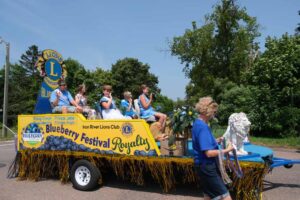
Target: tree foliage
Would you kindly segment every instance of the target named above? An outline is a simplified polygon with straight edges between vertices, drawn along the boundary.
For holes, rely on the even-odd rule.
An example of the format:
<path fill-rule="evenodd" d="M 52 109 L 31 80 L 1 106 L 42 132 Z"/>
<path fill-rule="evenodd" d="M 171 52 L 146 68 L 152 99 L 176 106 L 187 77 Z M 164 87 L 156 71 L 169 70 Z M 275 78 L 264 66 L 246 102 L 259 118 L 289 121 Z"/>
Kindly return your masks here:
<path fill-rule="evenodd" d="M 90 103 L 98 101 L 102 95 L 102 86 L 107 84 L 112 85 L 113 89 L 113 96 L 117 101 L 123 98 L 123 92 L 126 90 L 132 91 L 134 98 L 138 98 L 140 85 L 144 83 L 148 85 L 151 89 L 154 88 L 153 91 L 159 91 L 159 88 L 157 87 L 158 79 L 157 77 L 149 72 L 150 67 L 146 64 L 142 63 L 136 59 L 132 58 L 126 58 L 118 60 L 114 65 L 113 63 L 111 70 L 105 70 L 97 67 L 95 71 L 90 71 L 86 70 L 84 66 L 77 61 L 73 59 L 69 58 L 65 62 L 67 69 L 68 74 L 66 79 L 67 81 L 68 87 L 72 94 L 76 94 L 76 90 L 79 85 L 84 83 L 87 89 L 87 93 Z"/>
<path fill-rule="evenodd" d="M 25 53 L 21 55 L 21 59 L 19 61 L 21 66 L 25 69 L 26 75 L 31 76 L 35 76 L 35 78 L 38 78 L 39 75 L 38 70 L 35 69 L 35 64 L 37 60 L 39 55 L 39 51 L 37 46 L 35 45 L 31 45 Z"/>
<path fill-rule="evenodd" d="M 124 58 L 116 61 L 108 71 L 98 67 L 92 71 L 87 69 L 75 59 L 70 58 L 65 61 L 68 73 L 67 82 L 70 92 L 75 95 L 77 86 L 83 83 L 86 85 L 90 105 L 99 100 L 102 95 L 102 86 L 108 84 L 113 86 L 113 95 L 116 100 L 122 99 L 124 90 L 130 90 L 136 99 L 139 95 L 139 88 L 141 84 L 147 84 L 155 95 L 153 106 L 168 114 L 176 108 L 184 106 L 193 106 L 200 97 L 208 95 L 212 96 L 220 105 L 218 114 L 219 122 L 223 125 L 227 125 L 228 117 L 234 112 L 246 112 L 252 123 L 251 129 L 256 135 L 275 136 L 299 136 L 300 130 L 300 32 L 298 26 L 294 36 L 284 35 L 280 38 L 274 38 L 268 37 L 265 44 L 266 48 L 264 53 L 258 54 L 258 45 L 255 41 L 259 34 L 256 18 L 248 15 L 245 8 L 241 8 L 237 5 L 235 0 L 221 0 L 219 4 L 215 5 L 213 12 L 205 17 L 205 23 L 198 28 L 196 22 L 192 22 L 192 28 L 186 30 L 182 36 L 174 37 L 170 45 L 172 55 L 177 56 L 184 65 L 183 71 L 190 81 L 186 87 L 187 99 L 174 102 L 166 96 L 162 95 L 158 86 L 158 78 L 150 72 L 150 66 L 134 58 Z M 11 64 L 11 71 L 9 77 L 9 94 L 8 111 L 10 125 L 15 124 L 17 115 L 32 113 L 42 79 L 34 67 L 39 51 L 37 45 L 33 45 L 22 55 L 19 63 Z M 0 88 L 4 83 L 4 70 L 0 69 Z M 3 103 L 3 95 L 1 92 L 0 97 L 1 106 Z"/>
<path fill-rule="evenodd" d="M 118 60 L 113 66 L 111 70 L 105 70 L 98 67 L 93 71 L 86 70 L 84 66 L 74 59 L 68 58 L 65 62 L 67 73 L 66 81 L 68 86 L 68 89 L 73 96 L 77 93 L 77 89 L 79 85 L 84 83 L 86 86 L 89 103 L 91 106 L 101 98 L 102 94 L 102 86 L 108 84 L 113 86 L 113 96 L 118 100 L 123 98 L 123 92 L 126 90 L 132 91 L 136 99 L 139 94 L 139 88 L 141 84 L 147 84 L 152 90 L 152 92 L 157 92 L 155 104 L 162 112 L 170 112 L 173 108 L 173 101 L 167 97 L 159 94 L 160 89 L 158 87 L 158 78 L 149 71 L 150 66 L 139 61 L 133 58 L 126 58 Z M 39 72 L 34 67 L 36 61 L 39 53 L 37 45 L 32 45 L 21 57 L 19 64 L 11 64 L 10 67 L 9 83 L 8 106 L 9 125 L 13 125 L 16 124 L 17 116 L 19 114 L 32 114 L 36 102 L 38 93 L 43 79 L 39 76 Z M 0 86 L 4 86 L 4 70 L 0 69 Z M 3 92 L 0 95 L 0 103 L 3 104 Z"/>
<path fill-rule="evenodd" d="M 216 78 L 227 79 L 235 83 L 241 83 L 242 73 L 252 65 L 259 45 L 255 42 L 255 38 L 259 36 L 258 29 L 258 25 L 255 18 L 249 16 L 244 8 L 240 8 L 236 5 L 235 0 L 222 0 L 220 4 L 216 5 L 213 13 L 205 17 L 205 24 L 201 27 L 197 29 L 196 22 L 192 22 L 193 28 L 187 30 L 183 36 L 175 37 L 171 44 L 171 51 L 173 56 L 178 56 L 181 62 L 185 64 L 184 71 L 189 79 L 190 77 L 190 83 L 186 90 L 188 98 L 192 98 L 196 96 L 211 95 Z"/>
<path fill-rule="evenodd" d="M 81 64 L 76 60 L 69 58 L 65 61 L 65 62 L 67 73 L 66 81 L 68 86 L 68 90 L 72 93 L 76 93 L 76 90 L 79 85 L 85 83 L 86 78 L 89 78 L 85 76 L 87 76 L 87 72 L 82 64 Z"/>
<path fill-rule="evenodd" d="M 187 29 L 182 36 L 174 37 L 170 46 L 172 55 L 176 56 L 185 64 L 183 70 L 188 78 L 190 78 L 190 83 L 186 86 L 187 98 L 189 104 L 196 102 L 199 97 L 209 95 L 216 99 L 220 106 L 218 116 L 222 124 L 227 124 L 227 120 L 231 113 L 243 111 L 247 113 L 252 123 L 252 130 L 257 134 L 276 136 L 299 135 L 300 129 L 300 90 L 299 82 L 300 74 L 299 29 L 295 36 L 283 35 L 281 39 L 267 37 L 265 53 L 258 54 L 258 46 L 254 39 L 259 36 L 258 27 L 255 17 L 250 17 L 244 8 L 239 8 L 234 0 L 222 0 L 221 3 L 216 5 L 212 14 L 206 16 L 204 25 L 198 28 L 195 22 L 192 23 L 192 29 Z"/>
<path fill-rule="evenodd" d="M 296 35 L 300 35 L 300 23 L 298 23 L 298 25 L 295 30 L 296 34 Z M 300 11 L 298 11 L 298 15 L 300 16 Z"/>
<path fill-rule="evenodd" d="M 271 135 L 297 135 L 300 131 L 300 49 L 300 36 L 290 36 L 286 34 L 279 38 L 280 39 L 268 37 L 266 41 L 266 51 L 263 53 L 258 61 L 248 73 L 248 82 L 252 89 L 254 100 L 252 106 L 251 113 L 252 121 L 255 123 L 253 127 L 256 131 Z"/>
<path fill-rule="evenodd" d="M 119 60 L 114 64 L 112 65 L 111 72 L 112 78 L 114 81 L 113 85 L 115 94 L 118 98 L 122 99 L 123 97 L 123 93 L 126 89 L 127 90 L 131 91 L 134 97 L 137 98 L 140 94 L 140 88 L 141 84 L 145 84 L 151 88 L 152 92 L 158 92 L 159 90 L 157 84 L 158 84 L 158 80 L 157 76 L 156 76 L 149 71 L 150 67 L 148 64 L 144 64 L 133 58 L 125 58 L 120 60 Z"/>
<path fill-rule="evenodd" d="M 157 111 L 164 113 L 168 115 L 172 112 L 174 108 L 174 104 L 173 100 L 172 100 L 166 96 L 159 94 L 158 93 L 154 99 L 153 106 L 153 107 L 157 109 Z"/>
<path fill-rule="evenodd" d="M 39 53 L 37 45 L 31 45 L 25 53 L 21 55 L 21 60 L 20 58 L 19 64 L 10 64 L 9 82 L 8 103 L 7 111 L 8 113 L 8 124 L 12 124 L 16 123 L 16 118 L 19 113 L 25 114 L 31 114 L 33 111 L 41 81 L 38 77 L 39 77 L 39 73 L 34 67 L 36 61 L 38 57 L 38 53 Z M 1 70 L 0 85 L 3 89 L 4 83 L 4 70 Z M 3 106 L 3 92 L 0 96 L 0 102 Z"/>
<path fill-rule="evenodd" d="M 220 124 L 227 125 L 229 116 L 233 113 L 243 112 L 248 114 L 251 113 L 252 108 L 251 106 L 253 103 L 253 96 L 252 90 L 248 86 L 240 85 L 233 84 L 232 82 L 226 82 L 228 83 L 222 87 L 226 87 L 223 91 L 223 92 L 218 94 L 218 99 L 223 99 L 221 100 L 217 100 L 220 104 L 217 116 L 218 119 Z M 254 123 L 253 119 L 252 122 Z"/>

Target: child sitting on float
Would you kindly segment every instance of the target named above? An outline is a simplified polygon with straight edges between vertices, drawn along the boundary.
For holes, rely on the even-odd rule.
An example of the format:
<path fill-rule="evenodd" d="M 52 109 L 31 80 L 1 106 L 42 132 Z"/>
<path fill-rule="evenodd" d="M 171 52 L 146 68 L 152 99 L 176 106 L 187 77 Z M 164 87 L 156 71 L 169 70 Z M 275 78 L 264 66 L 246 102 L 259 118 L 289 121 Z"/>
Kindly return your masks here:
<path fill-rule="evenodd" d="M 127 117 L 122 115 L 119 109 L 117 109 L 115 102 L 113 99 L 111 92 L 112 92 L 112 87 L 109 85 L 104 85 L 103 88 L 103 96 L 100 100 L 100 104 L 102 112 L 103 119 L 130 119 L 132 118 L 127 116 Z"/>
<path fill-rule="evenodd" d="M 77 90 L 78 93 L 75 96 L 75 100 L 78 105 L 82 107 L 84 115 L 86 112 L 88 120 L 89 119 L 96 119 L 96 112 L 95 110 L 90 108 L 91 107 L 87 105 L 86 88 L 84 84 L 81 85 L 80 84 Z"/>
<path fill-rule="evenodd" d="M 158 130 L 159 128 L 160 132 L 155 139 L 158 140 L 164 140 L 168 138 L 168 135 L 166 134 L 161 134 L 164 132 L 165 128 L 166 120 L 167 116 L 165 114 L 155 111 L 151 105 L 151 104 L 153 100 L 153 94 L 151 93 L 148 98 L 149 89 L 146 84 L 142 84 L 140 88 L 140 93 L 141 93 L 138 99 L 140 110 L 140 116 L 142 119 L 146 119 L 152 116 L 154 116 L 157 120 L 158 118 L 159 125 Z"/>
<path fill-rule="evenodd" d="M 123 92 L 124 98 L 125 99 L 121 100 L 121 107 L 123 111 L 124 109 L 124 115 L 127 116 L 131 117 L 133 119 L 137 119 L 138 117 L 136 112 L 133 106 L 133 103 L 132 96 L 131 92 L 127 91 Z"/>

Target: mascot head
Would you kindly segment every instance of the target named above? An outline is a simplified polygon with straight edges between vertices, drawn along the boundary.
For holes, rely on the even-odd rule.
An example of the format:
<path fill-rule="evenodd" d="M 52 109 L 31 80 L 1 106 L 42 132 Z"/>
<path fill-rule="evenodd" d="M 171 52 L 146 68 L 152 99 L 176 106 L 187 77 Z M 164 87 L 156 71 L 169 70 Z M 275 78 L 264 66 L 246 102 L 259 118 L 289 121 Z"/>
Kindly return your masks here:
<path fill-rule="evenodd" d="M 241 112 L 239 113 L 235 113 L 231 114 L 228 121 L 228 125 L 233 132 L 235 132 L 236 135 L 244 139 L 245 139 L 247 135 L 249 132 L 251 123 L 247 117 L 245 113 Z"/>

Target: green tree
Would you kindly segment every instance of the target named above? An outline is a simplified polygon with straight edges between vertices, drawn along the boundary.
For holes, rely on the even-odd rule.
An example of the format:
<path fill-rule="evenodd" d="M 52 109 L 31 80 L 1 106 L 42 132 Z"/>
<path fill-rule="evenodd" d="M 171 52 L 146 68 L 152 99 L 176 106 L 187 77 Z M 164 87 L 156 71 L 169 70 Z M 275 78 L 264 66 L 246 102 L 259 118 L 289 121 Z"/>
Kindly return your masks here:
<path fill-rule="evenodd" d="M 113 65 L 112 70 L 105 70 L 98 68 L 94 71 L 86 70 L 84 66 L 74 59 L 68 58 L 65 62 L 67 73 L 66 81 L 68 86 L 68 89 L 74 97 L 76 90 L 79 85 L 84 83 L 87 88 L 87 93 L 90 105 L 99 100 L 102 95 L 102 86 L 106 84 L 112 85 L 114 89 L 114 96 L 118 101 L 118 98 L 123 98 L 123 91 L 127 89 L 133 92 L 137 98 L 139 92 L 139 88 L 141 84 L 146 83 L 152 90 L 152 92 L 160 92 L 159 88 L 157 87 L 158 79 L 156 76 L 149 72 L 150 67 L 146 64 L 141 63 L 137 59 L 127 58 L 117 61 L 117 63 Z M 39 73 L 34 67 L 36 61 L 38 57 L 38 47 L 33 44 L 21 57 L 20 64 L 12 64 L 9 77 L 9 102 L 8 113 L 9 117 L 8 124 L 13 125 L 17 123 L 17 114 L 29 114 L 33 112 L 39 90 L 41 85 L 42 79 L 39 75 Z M 155 103 L 155 105 L 160 106 L 162 111 L 168 112 L 172 109 L 173 101 L 166 97 L 157 93 Z M 4 84 L 4 70 L 0 69 L 0 86 Z M 3 104 L 3 94 L 0 94 L 0 103 Z"/>
<path fill-rule="evenodd" d="M 174 101 L 166 96 L 159 94 L 154 98 L 153 106 L 157 109 L 156 110 L 160 112 L 168 114 L 168 115 L 173 111 L 174 107 Z"/>
<path fill-rule="evenodd" d="M 135 99 L 136 98 L 138 97 L 140 93 L 139 91 L 141 84 L 145 84 L 150 88 L 152 92 L 158 92 L 160 91 L 157 85 L 158 84 L 158 80 L 157 76 L 156 76 L 149 71 L 150 67 L 148 64 L 144 64 L 137 59 L 131 58 L 125 58 L 120 60 L 119 60 L 114 64 L 112 65 L 111 72 L 111 76 L 114 81 L 111 85 L 113 85 L 115 96 L 121 99 L 123 98 L 123 93 L 126 89 L 127 90 L 131 91 Z"/>
<path fill-rule="evenodd" d="M 99 101 L 102 95 L 102 86 L 107 84 L 110 85 L 114 85 L 114 81 L 112 78 L 112 74 L 110 70 L 104 70 L 100 68 L 97 67 L 96 70 L 91 73 L 92 78 L 93 82 L 90 87 L 88 87 L 89 94 L 89 98 L 95 102 Z"/>
<path fill-rule="evenodd" d="M 233 113 L 243 112 L 247 114 L 251 121 L 251 115 L 248 114 L 251 113 L 252 109 L 251 105 L 253 105 L 253 95 L 252 91 L 249 86 L 239 85 L 234 84 L 231 82 L 227 82 L 226 85 L 218 85 L 218 87 L 224 87 L 223 92 L 218 94 L 218 98 L 223 100 L 217 100 L 217 101 L 220 105 L 218 111 L 217 117 L 219 121 L 219 124 L 223 125 L 227 125 L 229 116 Z"/>
<path fill-rule="evenodd" d="M 7 112 L 8 110 L 8 126 L 15 125 L 17 121 L 17 115 L 22 114 L 32 114 L 36 101 L 41 81 L 39 77 L 39 72 L 35 68 L 35 64 L 37 60 L 39 53 L 37 45 L 31 45 L 25 53 L 21 55 L 21 59 L 19 60 L 19 64 L 10 64 L 9 82 L 8 105 Z M 0 80 L 0 88 L 4 83 L 4 70 L 1 70 L 0 75 L 1 73 Z M 3 105 L 3 92 L 0 95 L 0 104 Z"/>
<path fill-rule="evenodd" d="M 95 71 L 90 71 L 86 70 L 84 66 L 76 60 L 72 59 L 73 58 L 69 58 L 65 61 L 67 72 L 68 74 L 66 79 L 69 91 L 71 92 L 74 97 L 77 92 L 77 89 L 79 85 L 84 84 L 86 85 L 86 89 L 88 98 L 91 105 L 95 102 L 99 100 L 99 99 L 102 94 L 102 90 L 101 86 L 105 84 L 111 84 L 111 75 L 110 71 L 106 71 L 101 69 L 102 68 L 98 68 L 97 67 Z"/>
<path fill-rule="evenodd" d="M 21 59 L 19 61 L 19 66 L 23 68 L 22 73 L 24 72 L 22 79 L 19 84 L 22 84 L 23 88 L 26 93 L 31 95 L 36 99 L 38 95 L 38 92 L 40 88 L 42 81 L 42 77 L 41 79 L 39 71 L 35 68 L 35 64 L 38 59 L 38 57 L 40 53 L 38 49 L 38 46 L 34 45 L 31 45 L 25 53 L 21 55 Z M 27 83 L 25 84 L 22 83 Z M 32 110 L 34 109 L 33 107 Z"/>
<path fill-rule="evenodd" d="M 28 49 L 25 53 L 21 55 L 21 59 L 19 60 L 20 64 L 25 70 L 26 71 L 26 75 L 30 76 L 34 76 L 37 79 L 39 77 L 39 73 L 37 69 L 35 69 L 35 64 L 38 58 L 39 54 L 38 46 L 34 45 L 33 45 L 28 48 Z"/>
<path fill-rule="evenodd" d="M 70 58 L 64 61 L 64 62 L 66 66 L 67 74 L 66 81 L 68 86 L 68 90 L 73 94 L 75 94 L 77 87 L 81 84 L 83 84 L 86 78 L 87 72 L 82 64 L 80 64 L 77 60 Z"/>
<path fill-rule="evenodd" d="M 253 101 L 250 114 L 252 119 L 254 131 L 272 136 L 299 135 L 300 129 L 300 36 L 290 36 L 286 34 L 279 38 L 280 39 L 267 37 L 266 44 L 265 43 L 266 49 L 258 61 L 247 74 L 248 82 L 251 86 Z"/>
<path fill-rule="evenodd" d="M 259 36 L 258 29 L 258 25 L 255 18 L 248 15 L 245 8 L 241 8 L 237 5 L 235 0 L 222 0 L 221 3 L 216 5 L 213 13 L 205 17 L 205 23 L 202 27 L 198 28 L 195 22 L 192 23 L 192 29 L 185 30 L 184 36 L 174 37 L 172 43 L 170 44 L 172 55 L 177 56 L 185 66 L 183 69 L 187 77 L 190 78 L 190 83 L 186 90 L 188 98 L 196 99 L 196 96 L 212 95 L 213 90 L 216 78 L 226 79 L 238 84 L 242 82 L 241 77 L 242 73 L 252 66 L 259 45 L 255 42 L 255 38 Z"/>
<path fill-rule="evenodd" d="M 8 109 L 7 107 L 8 115 L 8 125 L 10 126 L 16 124 L 17 120 L 17 115 L 22 114 L 32 114 L 36 101 L 38 92 L 38 88 L 35 92 L 32 87 L 34 81 L 31 75 L 26 74 L 26 69 L 20 65 L 18 64 L 11 64 L 10 67 L 9 83 L 8 104 Z"/>
<path fill-rule="evenodd" d="M 35 105 L 39 89 L 40 89 L 41 80 L 39 77 L 39 72 L 35 68 L 35 64 L 38 58 L 39 53 L 37 45 L 31 45 L 25 53 L 21 55 L 21 59 L 19 60 L 19 64 L 10 64 L 9 84 L 8 105 L 7 111 L 8 109 L 8 124 L 12 125 L 16 124 L 17 120 L 17 114 L 28 114 L 32 113 Z"/>
<path fill-rule="evenodd" d="M 298 23 L 298 25 L 295 30 L 296 31 L 296 35 L 300 35 L 300 23 Z M 300 16 L 300 11 L 298 11 L 298 15 Z"/>

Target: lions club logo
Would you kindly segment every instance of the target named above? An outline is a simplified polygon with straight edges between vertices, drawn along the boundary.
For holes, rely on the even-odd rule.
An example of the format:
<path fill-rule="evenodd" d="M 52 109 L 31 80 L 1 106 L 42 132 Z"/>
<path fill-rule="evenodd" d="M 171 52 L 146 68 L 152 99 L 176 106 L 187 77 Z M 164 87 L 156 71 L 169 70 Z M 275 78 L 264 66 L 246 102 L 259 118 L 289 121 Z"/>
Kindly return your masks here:
<path fill-rule="evenodd" d="M 53 50 L 48 49 L 43 51 L 41 55 L 39 56 L 37 61 L 35 64 L 35 66 L 40 73 L 40 74 L 44 79 L 42 86 L 42 91 L 41 96 L 44 97 L 48 97 L 53 89 L 57 88 L 57 81 L 62 78 L 62 79 L 66 78 L 67 74 L 66 67 L 63 60 L 62 55 L 57 52 Z"/>
<path fill-rule="evenodd" d="M 133 127 L 131 123 L 124 123 L 122 126 L 121 131 L 122 129 L 122 134 L 127 137 L 130 137 L 132 135 L 133 131 Z"/>

